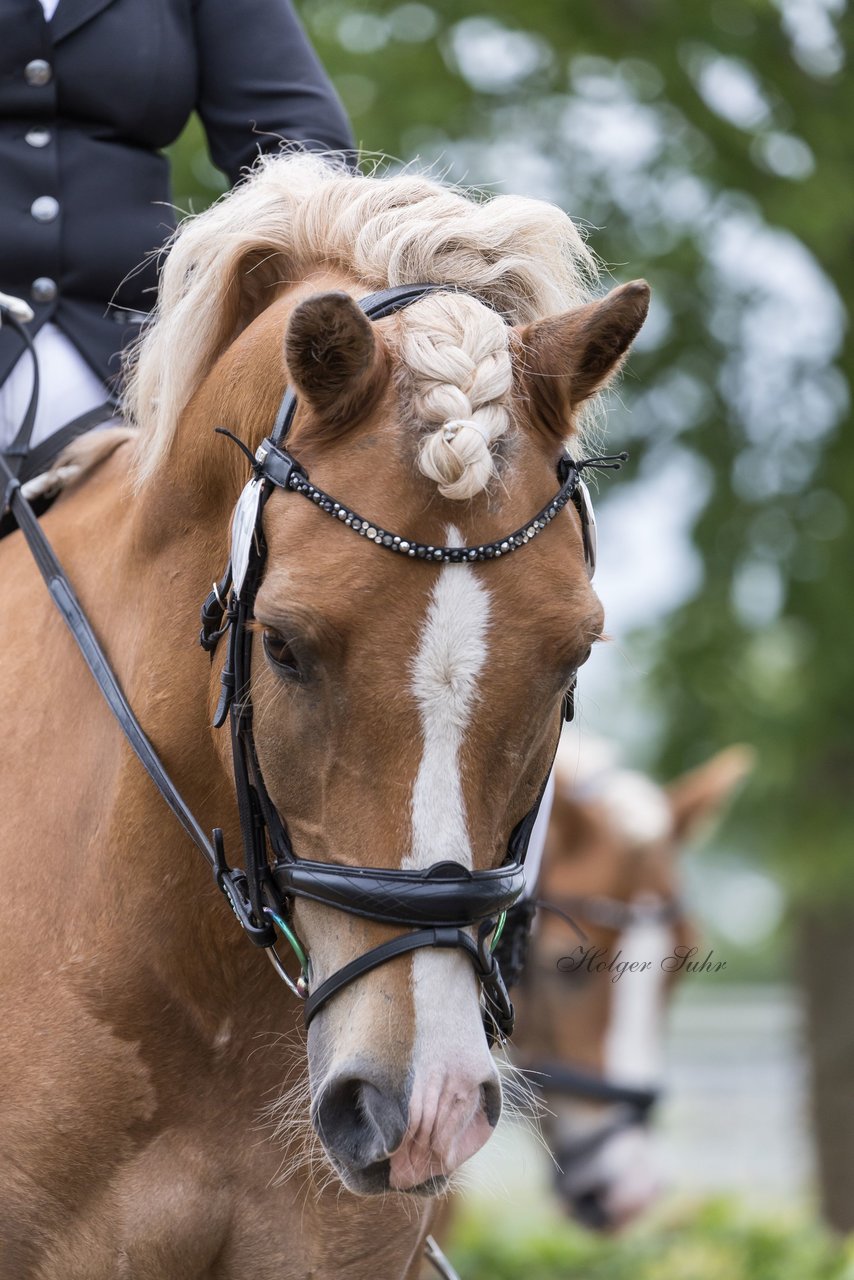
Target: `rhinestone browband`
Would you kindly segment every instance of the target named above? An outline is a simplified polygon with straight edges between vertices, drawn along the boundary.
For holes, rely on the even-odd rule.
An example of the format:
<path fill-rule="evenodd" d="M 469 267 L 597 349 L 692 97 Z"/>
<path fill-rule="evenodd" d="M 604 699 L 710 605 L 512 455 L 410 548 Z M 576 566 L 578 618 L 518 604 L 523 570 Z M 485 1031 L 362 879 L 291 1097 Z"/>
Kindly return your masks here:
<path fill-rule="evenodd" d="M 306 472 L 292 455 L 268 439 L 259 448 L 256 455 L 256 472 L 278 487 L 289 489 L 307 498 L 319 508 L 361 536 L 383 548 L 409 557 L 444 563 L 458 563 L 494 559 L 514 552 L 534 539 L 575 496 L 581 482 L 581 471 L 586 467 L 618 468 L 627 458 L 628 454 L 591 458 L 577 461 L 566 454 L 561 458 L 558 470 L 563 483 L 553 498 L 528 521 L 513 532 L 490 543 L 460 547 L 436 546 L 401 537 L 386 530 L 338 501 L 325 491 L 312 484 Z"/>

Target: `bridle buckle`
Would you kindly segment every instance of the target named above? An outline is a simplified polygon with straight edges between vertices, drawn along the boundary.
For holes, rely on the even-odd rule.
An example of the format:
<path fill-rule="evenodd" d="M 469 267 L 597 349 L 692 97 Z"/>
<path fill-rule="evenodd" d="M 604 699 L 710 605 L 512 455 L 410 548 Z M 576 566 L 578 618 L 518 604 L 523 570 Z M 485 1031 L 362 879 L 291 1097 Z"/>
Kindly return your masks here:
<path fill-rule="evenodd" d="M 269 948 L 275 943 L 277 935 L 272 924 L 268 922 L 258 924 L 249 898 L 247 877 L 241 869 L 229 867 L 225 857 L 223 835 L 221 828 L 215 828 L 212 834 L 212 842 L 216 858 L 214 869 L 214 877 L 217 885 L 226 897 L 237 920 L 252 943 L 260 948 Z"/>

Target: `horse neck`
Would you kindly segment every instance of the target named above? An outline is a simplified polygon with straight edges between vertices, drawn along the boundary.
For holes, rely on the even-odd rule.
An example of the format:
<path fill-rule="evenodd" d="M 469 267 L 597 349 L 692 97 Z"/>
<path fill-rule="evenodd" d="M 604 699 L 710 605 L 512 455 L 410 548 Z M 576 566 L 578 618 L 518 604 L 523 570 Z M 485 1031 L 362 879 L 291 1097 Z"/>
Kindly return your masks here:
<path fill-rule="evenodd" d="M 128 479 L 128 449 L 123 449 L 49 514 L 49 533 L 134 710 L 181 793 L 204 829 L 222 826 L 231 858 L 240 861 L 233 783 L 211 728 L 211 703 L 216 674 L 197 642 L 199 606 L 223 560 L 228 513 L 223 504 L 192 509 L 163 481 L 133 496 Z M 109 716 L 97 687 L 63 635 L 62 664 L 46 674 L 62 706 L 62 691 L 72 681 L 85 703 L 87 774 L 97 771 L 100 781 L 97 812 L 79 817 L 72 804 L 78 785 L 72 759 L 62 769 L 70 775 L 68 824 L 71 848 L 56 855 L 62 877 L 62 910 L 84 942 L 108 960 L 114 989 L 104 997 L 126 1000 L 131 1013 L 142 998 L 142 986 L 160 983 L 193 1010 L 193 1016 L 218 1025 L 257 988 L 260 958 L 265 989 L 268 965 L 244 940 L 201 854 L 191 844 Z M 63 631 L 57 616 L 45 615 L 50 634 Z M 70 880 L 61 858 L 73 858 L 78 873 Z M 277 1008 L 283 998 L 274 984 L 270 993 Z"/>

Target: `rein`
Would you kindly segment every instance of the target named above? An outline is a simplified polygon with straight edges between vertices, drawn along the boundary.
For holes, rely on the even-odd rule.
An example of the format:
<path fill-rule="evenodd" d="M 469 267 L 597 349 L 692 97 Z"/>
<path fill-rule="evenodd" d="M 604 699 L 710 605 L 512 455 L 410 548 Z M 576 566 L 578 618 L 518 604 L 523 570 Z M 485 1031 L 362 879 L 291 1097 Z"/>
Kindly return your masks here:
<path fill-rule="evenodd" d="M 584 467 L 618 467 L 627 455 L 577 461 L 563 453 L 556 467 L 559 487 L 551 501 L 517 531 L 493 542 L 463 548 L 432 546 L 385 531 L 310 483 L 308 473 L 284 445 L 298 405 L 294 391 L 287 387 L 270 434 L 252 458 L 253 473 L 234 510 L 230 563 L 203 604 L 200 643 L 212 656 L 221 638 L 229 638 L 214 726 L 229 720 L 244 866 L 228 864 L 221 827 L 206 835 L 163 765 L 128 702 L 67 577 L 22 490 L 20 478 L 35 411 L 38 384 L 9 456 L 0 455 L 1 509 L 14 515 L 51 595 L 123 733 L 164 800 L 207 861 L 250 942 L 262 948 L 293 993 L 303 1000 L 307 1024 L 340 989 L 395 957 L 427 946 L 462 950 L 471 960 L 483 992 L 485 1029 L 490 1043 L 512 1034 L 513 1009 L 495 952 L 508 910 L 524 892 L 524 858 L 546 785 L 545 779 L 535 802 L 510 835 L 504 862 L 496 869 L 475 872 L 455 862 L 440 863 L 422 871 L 356 867 L 300 859 L 294 852 L 286 824 L 270 798 L 259 765 L 254 740 L 250 680 L 253 606 L 266 561 L 263 508 L 275 489 L 298 494 L 376 545 L 415 560 L 446 564 L 485 562 L 516 551 L 541 533 L 570 500 L 579 512 L 588 574 L 592 576 L 596 558 L 595 519 L 581 472 Z M 289 920 L 290 903 L 299 896 L 357 916 L 411 930 L 357 957 L 310 992 L 310 960 Z M 453 290 L 453 286 L 422 284 L 387 289 L 358 302 L 371 321 L 388 317 L 436 290 Z M 298 958 L 302 977 L 294 982 L 275 951 L 280 933 Z M 572 689 L 564 699 L 564 718 L 573 717 Z M 24 330 L 25 339 L 37 367 L 36 351 Z"/>

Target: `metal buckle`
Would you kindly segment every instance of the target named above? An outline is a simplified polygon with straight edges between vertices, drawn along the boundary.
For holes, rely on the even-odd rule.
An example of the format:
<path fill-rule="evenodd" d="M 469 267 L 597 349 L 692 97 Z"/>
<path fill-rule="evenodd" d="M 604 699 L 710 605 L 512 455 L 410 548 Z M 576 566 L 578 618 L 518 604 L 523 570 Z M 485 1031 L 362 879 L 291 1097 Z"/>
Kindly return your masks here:
<path fill-rule="evenodd" d="M 229 868 L 225 858 L 223 835 L 221 828 L 215 828 L 212 834 L 212 840 L 216 861 L 214 867 L 214 875 L 217 885 L 225 895 L 235 916 L 245 932 L 254 945 L 265 948 L 271 947 L 276 942 L 276 931 L 271 923 L 258 924 L 253 913 L 246 889 L 247 883 L 245 874 L 239 868 Z"/>

